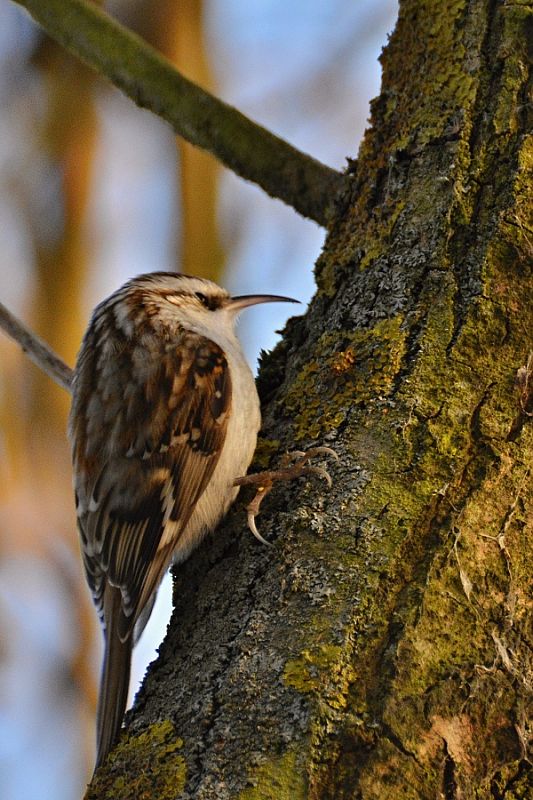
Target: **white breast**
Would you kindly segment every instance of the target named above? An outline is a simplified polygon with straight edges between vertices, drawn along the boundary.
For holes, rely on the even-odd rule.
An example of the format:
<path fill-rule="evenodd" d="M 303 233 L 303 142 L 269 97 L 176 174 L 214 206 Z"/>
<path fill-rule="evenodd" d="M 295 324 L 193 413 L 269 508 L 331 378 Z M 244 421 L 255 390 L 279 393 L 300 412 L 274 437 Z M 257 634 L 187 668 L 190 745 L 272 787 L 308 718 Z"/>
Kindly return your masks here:
<path fill-rule="evenodd" d="M 259 401 L 253 375 L 245 359 L 237 340 L 234 336 L 232 341 L 219 342 L 224 348 L 228 361 L 232 387 L 231 410 L 226 437 L 220 457 L 211 479 L 179 540 L 179 545 L 174 554 L 174 563 L 180 563 L 185 559 L 208 531 L 212 530 L 226 512 L 238 493 L 239 489 L 232 484 L 236 478 L 245 475 L 253 457 L 261 422 Z"/>

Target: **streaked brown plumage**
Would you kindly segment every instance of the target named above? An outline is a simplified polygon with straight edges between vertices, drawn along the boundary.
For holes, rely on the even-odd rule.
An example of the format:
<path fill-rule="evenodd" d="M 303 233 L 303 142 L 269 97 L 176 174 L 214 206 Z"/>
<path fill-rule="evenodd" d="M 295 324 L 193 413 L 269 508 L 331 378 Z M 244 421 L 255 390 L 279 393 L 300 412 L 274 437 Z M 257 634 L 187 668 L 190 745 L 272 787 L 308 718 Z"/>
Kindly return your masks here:
<path fill-rule="evenodd" d="M 257 295 L 232 299 L 226 291 L 208 281 L 170 273 L 152 273 L 132 280 L 96 308 L 82 344 L 75 371 L 69 430 L 72 442 L 76 504 L 85 573 L 105 632 L 105 650 L 97 719 L 97 766 L 101 765 L 118 737 L 127 699 L 132 646 L 148 620 L 159 584 L 171 560 L 182 561 L 224 514 L 238 492 L 233 480 L 245 473 L 252 458 L 260 422 L 259 405 L 254 380 L 232 329 L 238 311 L 250 304 L 290 298 Z"/>

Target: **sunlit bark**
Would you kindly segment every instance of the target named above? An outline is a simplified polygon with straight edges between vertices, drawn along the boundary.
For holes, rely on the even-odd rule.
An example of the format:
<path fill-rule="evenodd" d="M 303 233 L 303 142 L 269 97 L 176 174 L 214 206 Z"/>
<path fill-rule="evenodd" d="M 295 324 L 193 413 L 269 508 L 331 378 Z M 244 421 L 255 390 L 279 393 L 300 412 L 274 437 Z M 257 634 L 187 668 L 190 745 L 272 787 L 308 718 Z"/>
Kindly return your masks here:
<path fill-rule="evenodd" d="M 531 697 L 531 472 L 533 426 L 521 407 L 532 388 L 515 387 L 516 372 L 526 365 L 531 344 L 533 287 L 527 223 L 527 13 L 521 5 L 404 1 L 396 30 L 383 57 L 383 92 L 373 106 L 372 124 L 362 146 L 351 196 L 337 217 L 317 266 L 318 293 L 306 317 L 289 324 L 283 344 L 263 365 L 259 383 L 266 402 L 263 453 L 322 440 L 335 447 L 341 459 L 330 493 L 317 485 L 281 490 L 259 520 L 262 533 L 276 539 L 275 550 L 261 549 L 246 533 L 242 510 L 234 512 L 224 527 L 175 573 L 175 612 L 171 628 L 128 724 L 128 734 L 91 790 L 90 798 L 116 797 L 117 779 L 149 797 L 161 797 L 172 773 L 174 797 L 217 798 L 460 798 L 525 797 L 528 778 L 526 709 Z"/>

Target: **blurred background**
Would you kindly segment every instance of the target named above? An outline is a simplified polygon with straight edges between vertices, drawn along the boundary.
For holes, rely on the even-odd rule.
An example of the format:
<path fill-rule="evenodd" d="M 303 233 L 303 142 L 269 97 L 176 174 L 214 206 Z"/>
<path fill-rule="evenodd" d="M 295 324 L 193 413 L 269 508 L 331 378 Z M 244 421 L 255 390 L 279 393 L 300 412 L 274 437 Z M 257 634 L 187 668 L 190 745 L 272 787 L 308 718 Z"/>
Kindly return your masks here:
<path fill-rule="evenodd" d="M 226 171 L 211 158 L 178 141 L 163 122 L 138 108 L 47 39 L 16 4 L 0 0 L 0 300 L 39 334 L 72 366 L 92 307 L 132 275 L 152 270 L 176 270 L 208 277 L 239 293 L 262 292 L 294 296 L 307 303 L 313 293 L 313 264 L 323 243 L 324 231 Z M 75 525 L 66 426 L 69 396 L 35 368 L 0 331 L 0 794 L 3 800 L 74 800 L 81 796 L 92 767 L 96 694 L 101 650 L 100 633 L 81 571 Z M 368 101 L 379 92 L 380 71 L 377 58 L 396 19 L 396 0 L 116 0 L 105 7 L 167 56 L 188 76 L 303 150 L 337 169 L 344 169 L 346 156 L 355 157 L 368 115 Z M 271 349 L 288 313 L 286 306 L 273 304 L 245 313 L 239 331 L 252 365 L 261 348 Z M 135 654 L 132 695 L 164 634 L 171 608 L 168 578 L 149 626 Z"/>

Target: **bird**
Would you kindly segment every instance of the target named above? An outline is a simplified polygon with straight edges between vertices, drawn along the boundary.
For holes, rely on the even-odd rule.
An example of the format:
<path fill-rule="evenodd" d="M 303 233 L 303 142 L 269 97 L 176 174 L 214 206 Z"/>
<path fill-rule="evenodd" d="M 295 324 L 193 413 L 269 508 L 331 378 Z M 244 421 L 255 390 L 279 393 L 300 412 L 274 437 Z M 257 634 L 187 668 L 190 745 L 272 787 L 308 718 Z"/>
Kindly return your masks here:
<path fill-rule="evenodd" d="M 95 308 L 83 339 L 74 370 L 68 430 L 71 443 L 77 520 L 84 571 L 104 633 L 104 653 L 97 709 L 96 733 L 97 747 L 95 770 L 102 766 L 119 737 L 127 702 L 132 650 L 150 616 L 160 582 L 170 563 L 182 563 L 210 530 L 214 529 L 234 500 L 253 457 L 261 422 L 260 405 L 254 378 L 234 330 L 238 314 L 249 306 L 270 302 L 297 303 L 293 298 L 264 294 L 234 296 L 210 280 L 171 272 L 152 272 L 129 280 Z"/>

